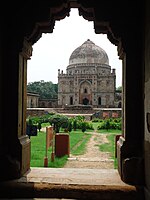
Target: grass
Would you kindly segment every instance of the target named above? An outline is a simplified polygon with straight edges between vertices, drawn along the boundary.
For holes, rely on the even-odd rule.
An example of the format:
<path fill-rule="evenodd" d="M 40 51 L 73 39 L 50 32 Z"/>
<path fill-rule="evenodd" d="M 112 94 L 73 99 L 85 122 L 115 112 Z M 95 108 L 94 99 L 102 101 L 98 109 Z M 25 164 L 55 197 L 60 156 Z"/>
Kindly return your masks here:
<path fill-rule="evenodd" d="M 76 147 L 78 148 L 73 149 L 75 150 L 71 149 L 71 153 L 74 155 L 80 155 L 84 154 L 86 149 L 86 145 L 89 140 L 91 136 L 90 134 L 85 134 L 81 141 L 79 146 Z"/>
<path fill-rule="evenodd" d="M 42 131 L 37 133 L 39 134 L 36 136 L 31 136 L 31 159 L 30 166 L 33 167 L 44 167 L 44 160 L 46 152 L 46 133 Z M 86 134 L 81 131 L 77 130 L 78 131 L 71 131 L 73 132 L 69 133 L 70 137 L 70 153 L 73 154 L 77 155 L 82 154 L 85 152 L 86 144 L 89 139 L 91 135 Z M 52 148 L 49 148 L 47 153 L 48 155 L 48 167 L 59 168 L 64 166 L 64 165 L 67 161 L 68 156 L 66 156 L 59 158 L 55 157 L 54 162 L 51 161 L 51 158 Z M 76 144 L 80 143 L 80 145 L 79 146 Z"/>
<path fill-rule="evenodd" d="M 117 131 L 116 133 L 112 132 L 113 133 L 109 132 L 108 136 L 107 134 L 107 138 L 109 142 L 110 143 L 107 143 L 99 145 L 100 151 L 106 152 L 110 152 L 111 157 L 114 161 L 114 167 L 116 170 L 117 166 L 117 160 L 115 156 L 115 144 L 116 146 L 115 141 L 115 136 L 117 135 Z"/>
<path fill-rule="evenodd" d="M 123 131 L 116 129 L 111 129 L 105 130 L 107 129 L 101 129 L 96 131 L 99 133 L 104 134 L 112 133 L 119 134 L 123 133 L 121 132 Z"/>
<path fill-rule="evenodd" d="M 30 166 L 33 167 L 44 167 L 44 159 L 46 152 L 46 133 L 41 131 L 40 133 L 39 131 L 37 136 L 31 136 L 31 159 Z M 86 147 L 86 145 L 92 135 L 88 134 L 89 130 L 87 130 L 84 134 L 81 130 L 77 130 L 70 133 L 69 132 L 70 138 L 70 153 L 74 155 L 79 155 L 84 154 Z M 112 159 L 114 159 L 114 168 L 118 167 L 117 166 L 117 162 L 115 156 L 115 135 L 120 134 L 121 134 L 121 130 L 100 130 L 96 131 L 99 132 L 101 134 L 108 134 L 107 139 L 108 137 L 109 143 L 103 144 L 99 145 L 100 151 L 110 152 L 111 154 Z M 55 167 L 59 168 L 64 166 L 67 161 L 68 156 L 66 156 L 59 158 L 55 157 L 55 159 L 53 163 L 51 160 L 51 156 L 52 150 L 50 147 L 48 150 L 48 167 Z M 94 122 L 93 125 L 94 129 L 97 129 L 98 123 Z M 44 126 L 48 125 L 49 127 L 49 124 L 44 124 Z"/>

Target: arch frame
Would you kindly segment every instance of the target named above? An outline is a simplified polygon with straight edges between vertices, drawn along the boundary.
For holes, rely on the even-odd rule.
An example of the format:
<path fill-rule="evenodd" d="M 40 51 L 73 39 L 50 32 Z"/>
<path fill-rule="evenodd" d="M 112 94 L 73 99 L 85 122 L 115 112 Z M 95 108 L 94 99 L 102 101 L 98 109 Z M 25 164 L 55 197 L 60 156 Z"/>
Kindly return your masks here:
<path fill-rule="evenodd" d="M 8 28 L 5 32 L 6 24 L 3 27 L 5 42 L 3 40 L 1 45 L 4 47 L 8 45 L 10 49 L 14 49 L 14 51 L 4 52 L 5 63 L 2 65 L 8 67 L 4 70 L 5 74 L 9 69 L 17 80 L 13 81 L 12 76 L 8 75 L 12 84 L 7 86 L 6 89 L 14 90 L 14 108 L 10 108 L 12 113 L 17 113 L 12 120 L 14 124 L 12 127 L 13 130 L 10 134 L 11 143 L 5 143 L 6 137 L 3 132 L 2 138 L 3 142 L 2 147 L 6 145 L 7 153 L 10 155 L 14 147 L 13 157 L 19 164 L 18 171 L 9 175 L 9 178 L 21 176 L 29 170 L 29 156 L 25 156 L 30 154 L 30 142 L 26 136 L 25 125 L 26 100 L 25 96 L 26 92 L 27 61 L 32 55 L 32 45 L 38 41 L 42 35 L 42 33 L 52 33 L 55 25 L 55 21 L 63 19 L 68 16 L 71 8 L 78 8 L 80 16 L 89 21 L 93 21 L 96 34 L 107 34 L 108 39 L 115 45 L 118 46 L 118 53 L 119 57 L 123 62 L 123 117 L 123 133 L 117 144 L 118 170 L 121 177 L 125 182 L 129 182 L 133 184 L 139 184 L 143 181 L 141 176 L 137 181 L 134 177 L 130 177 L 130 172 L 133 171 L 135 176 L 136 175 L 134 171 L 136 164 L 133 158 L 137 158 L 137 162 L 143 158 L 143 131 L 144 123 L 140 123 L 143 118 L 144 107 L 143 102 L 143 84 L 142 80 L 143 72 L 141 67 L 142 63 L 141 59 L 142 51 L 142 43 L 141 45 L 142 37 L 142 22 L 138 21 L 140 13 L 138 9 L 138 4 L 136 3 L 137 7 L 132 16 L 133 23 L 129 22 L 131 14 L 132 14 L 135 2 L 130 2 L 130 6 L 128 5 L 128 1 L 124 2 L 124 11 L 128 10 L 128 13 L 123 12 L 119 12 L 119 20 L 116 16 L 118 9 L 117 2 L 102 2 L 103 10 L 107 10 L 107 12 L 99 12 L 99 8 L 95 2 L 82 0 L 78 1 L 64 0 L 57 0 L 54 2 L 48 2 L 41 5 L 31 6 L 29 1 L 24 2 L 23 5 L 19 5 L 10 11 L 10 24 L 9 28 L 12 28 L 12 37 L 9 37 Z M 134 90 L 133 94 L 129 91 L 134 79 Z M 142 163 L 139 170 L 143 172 L 143 167 Z M 136 127 L 137 122 L 141 127 Z M 140 108 L 137 113 L 136 107 Z M 138 99 L 136 103 L 133 98 Z M 9 132 L 8 127 L 5 132 Z M 28 16 L 27 13 L 27 9 L 22 8 L 28 8 Z M 17 15 L 13 15 L 16 11 Z M 9 55 L 9 60 L 6 59 Z M 132 124 L 129 120 L 132 119 Z M 138 117 L 138 113 L 140 113 L 139 118 Z M 8 166 L 12 164 L 13 163 L 9 163 Z M 122 7 L 120 6 L 120 11 Z M 12 66 L 14 67 L 12 71 Z M 6 96 L 5 99 L 7 103 Z"/>

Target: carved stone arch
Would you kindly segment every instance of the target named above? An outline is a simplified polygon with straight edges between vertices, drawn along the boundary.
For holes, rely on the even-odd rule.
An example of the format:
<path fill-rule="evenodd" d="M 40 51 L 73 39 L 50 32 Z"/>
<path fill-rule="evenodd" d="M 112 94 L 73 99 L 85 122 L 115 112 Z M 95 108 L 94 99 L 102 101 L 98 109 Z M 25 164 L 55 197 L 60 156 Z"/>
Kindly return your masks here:
<path fill-rule="evenodd" d="M 92 85 L 90 81 L 86 80 L 84 80 L 79 83 L 79 87 L 85 82 L 86 82 L 90 85 Z"/>
<path fill-rule="evenodd" d="M 71 8 L 78 8 L 79 12 L 79 16 L 82 16 L 85 20 L 92 21 L 93 21 L 95 32 L 97 34 L 107 34 L 107 37 L 110 41 L 112 43 L 115 45 L 119 46 L 118 51 L 119 49 L 118 54 L 124 55 L 122 53 L 123 49 L 121 43 L 121 36 L 119 36 L 117 31 L 115 32 L 112 31 L 112 28 L 110 24 L 110 21 L 105 19 L 105 16 L 102 15 L 101 19 L 96 19 L 97 14 L 97 10 L 94 6 L 94 4 L 89 1 L 89 3 L 86 2 L 86 4 L 83 0 L 77 1 L 73 1 L 69 0 L 67 1 L 63 0 L 65 1 L 58 1 L 53 5 L 48 5 L 41 11 L 40 12 L 40 16 L 37 20 L 33 22 L 34 24 L 32 28 L 25 36 L 26 41 L 33 45 L 35 43 L 39 40 L 42 35 L 42 33 L 52 33 L 55 25 L 55 21 L 64 19 L 65 17 L 69 15 Z M 39 10 L 37 10 L 37 13 L 39 13 Z M 122 56 L 119 57 L 122 59 Z M 107 5 L 106 8 L 107 10 Z M 35 18 L 36 20 L 36 15 Z"/>
<path fill-rule="evenodd" d="M 55 21 L 63 19 L 69 15 L 71 8 L 78 8 L 79 12 L 79 15 L 83 17 L 84 19 L 89 21 L 93 21 L 94 28 L 96 34 L 105 33 L 110 41 L 114 44 L 118 45 L 120 52 L 122 52 L 121 41 L 118 33 L 112 31 L 112 24 L 112 20 L 106 17 L 108 12 L 99 13 L 99 9 L 96 8 L 96 4 L 94 4 L 92 0 L 85 3 L 85 0 L 74 1 L 68 0 L 63 0 L 59 1 L 57 0 L 53 2 L 51 0 L 47 5 L 43 2 L 42 7 L 38 5 L 38 6 L 34 8 L 32 6 L 29 10 L 29 16 L 23 19 L 23 25 L 26 25 L 23 28 L 24 31 L 22 36 L 23 42 L 22 47 L 22 51 L 19 58 L 20 67 L 20 71 L 21 77 L 19 81 L 20 82 L 19 86 L 20 94 L 19 99 L 20 101 L 19 106 L 19 110 L 23 110 L 22 111 L 19 116 L 23 116 L 23 121 L 20 117 L 19 126 L 24 128 L 23 134 L 25 131 L 25 114 L 24 115 L 21 113 L 25 113 L 26 108 L 26 104 L 25 99 L 23 101 L 23 94 L 25 97 L 26 90 L 26 83 L 27 63 L 27 59 L 29 59 L 32 54 L 32 45 L 38 41 L 42 35 L 42 33 L 52 33 L 55 25 Z M 83 102 L 88 103 L 92 105 L 92 87 L 91 80 L 86 80 L 87 85 L 88 84 L 89 89 L 87 93 L 81 92 L 81 85 L 84 84 L 85 80 L 79 83 L 79 104 L 82 104 Z M 27 161 L 23 160 L 22 166 L 29 162 L 29 156 Z M 28 166 L 22 169 L 23 174 L 29 167 L 29 163 Z M 62 99 L 62 106 L 65 101 L 65 95 Z M 104 3 L 104 9 L 108 9 L 106 3 Z M 22 10 L 22 16 L 26 13 Z M 29 149 L 28 152 L 23 154 L 29 154 Z M 20 130 L 20 136 L 22 133 Z M 23 124 L 20 126 L 21 122 Z M 21 89 L 24 88 L 24 90 Z M 82 100 L 87 100 L 85 101 Z"/>
<path fill-rule="evenodd" d="M 79 104 L 85 104 L 83 105 L 92 104 L 92 86 L 90 81 L 86 80 L 82 81 L 81 81 L 79 85 Z M 86 88 L 87 92 L 85 94 L 85 90 Z"/>
<path fill-rule="evenodd" d="M 34 27 L 29 34 L 25 37 L 28 42 L 33 44 L 36 43 L 41 37 L 43 32 L 44 33 L 52 33 L 55 25 L 55 21 L 58 20 L 64 19 L 67 16 L 69 16 L 70 8 L 65 4 L 60 5 L 57 7 L 52 7 L 48 9 L 45 9 L 47 13 L 44 21 L 42 20 L 36 21 Z M 42 15 L 45 15 L 44 11 L 43 12 L 44 14 Z"/>

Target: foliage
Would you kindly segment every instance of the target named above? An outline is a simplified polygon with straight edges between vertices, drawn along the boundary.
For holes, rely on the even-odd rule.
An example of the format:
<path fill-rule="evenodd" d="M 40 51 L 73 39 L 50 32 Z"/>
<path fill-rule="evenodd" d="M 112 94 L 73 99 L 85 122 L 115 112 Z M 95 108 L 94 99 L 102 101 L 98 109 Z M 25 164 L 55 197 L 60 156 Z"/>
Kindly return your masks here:
<path fill-rule="evenodd" d="M 94 130 L 93 125 L 91 121 L 85 121 L 85 117 L 83 116 L 79 116 L 81 115 L 77 116 L 73 118 L 72 119 L 72 124 L 74 131 L 77 129 L 82 129 L 83 124 L 84 122 L 86 128 L 85 131 L 87 129 Z"/>
<path fill-rule="evenodd" d="M 69 132 L 73 131 L 72 130 L 72 123 L 69 119 L 67 130 L 68 129 Z"/>
<path fill-rule="evenodd" d="M 35 125 L 39 123 L 42 123 L 40 124 L 49 122 L 49 118 L 55 114 L 53 113 L 47 113 L 47 114 L 40 116 L 31 116 L 33 117 L 29 116 L 26 120 L 27 124 L 29 120 L 32 121 L 32 124 L 36 124 Z"/>
<path fill-rule="evenodd" d="M 41 123 L 40 121 L 37 126 L 37 127 L 40 133 L 41 127 L 42 129 Z"/>
<path fill-rule="evenodd" d="M 85 117 L 80 115 L 73 118 L 68 118 L 67 116 L 59 114 L 52 113 L 48 113 L 45 115 L 33 117 L 28 117 L 27 122 L 30 120 L 31 123 L 36 125 L 39 126 L 41 125 L 43 127 L 42 123 L 43 124 L 46 123 L 46 124 L 48 123 L 53 126 L 56 133 L 59 133 L 61 127 L 62 128 L 63 128 L 65 132 L 70 132 L 72 131 L 72 127 L 76 132 L 77 129 L 81 129 L 85 132 L 86 129 L 94 130 L 92 122 L 85 121 Z M 84 121 L 85 127 L 86 128 L 82 129 L 83 123 Z"/>
<path fill-rule="evenodd" d="M 116 91 L 118 91 L 122 92 L 122 86 L 120 86 L 116 88 Z"/>
<path fill-rule="evenodd" d="M 121 118 L 114 118 L 116 119 L 111 118 L 109 119 L 105 119 L 101 121 L 103 122 L 100 122 L 97 128 L 98 130 L 103 129 L 108 129 L 106 130 L 111 129 L 117 129 L 121 130 L 122 128 L 122 122 Z"/>
<path fill-rule="evenodd" d="M 40 81 L 35 81 L 37 82 L 32 82 L 28 83 L 27 87 L 27 91 L 33 93 L 37 93 L 39 94 L 41 99 L 48 99 L 57 98 L 58 92 L 58 84 L 54 84 L 50 81 L 48 82 Z"/>
<path fill-rule="evenodd" d="M 111 120 L 107 119 L 105 121 L 105 128 L 106 130 L 110 129 L 110 121 Z"/>
<path fill-rule="evenodd" d="M 99 119 L 98 118 L 94 118 L 93 120 L 92 118 L 92 122 L 99 122 Z"/>
<path fill-rule="evenodd" d="M 77 120 L 75 118 L 73 121 L 73 128 L 75 132 L 77 128 Z"/>
<path fill-rule="evenodd" d="M 67 117 L 63 115 L 56 114 L 52 116 L 49 118 L 49 120 L 50 124 L 54 126 L 54 129 L 56 133 L 59 133 L 60 128 L 66 124 L 68 125 L 68 117 Z"/>
<path fill-rule="evenodd" d="M 32 119 L 28 118 L 26 121 L 27 123 L 27 125 L 33 125 Z"/>
<path fill-rule="evenodd" d="M 81 124 L 81 129 L 83 133 L 86 131 L 86 124 L 87 123 L 83 122 Z"/>

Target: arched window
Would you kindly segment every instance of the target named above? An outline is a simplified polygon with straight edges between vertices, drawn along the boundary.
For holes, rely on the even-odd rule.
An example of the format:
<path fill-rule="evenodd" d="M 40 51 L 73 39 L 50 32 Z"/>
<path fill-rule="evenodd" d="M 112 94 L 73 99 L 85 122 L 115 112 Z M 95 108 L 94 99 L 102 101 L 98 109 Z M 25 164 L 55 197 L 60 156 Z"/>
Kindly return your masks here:
<path fill-rule="evenodd" d="M 98 100 L 98 105 L 101 105 L 101 97 L 99 97 Z"/>
<path fill-rule="evenodd" d="M 30 108 L 34 107 L 33 100 L 31 99 L 30 107 L 32 107 Z"/>
<path fill-rule="evenodd" d="M 73 97 L 70 97 L 70 105 L 73 105 Z"/>
<path fill-rule="evenodd" d="M 85 93 L 87 93 L 87 89 L 85 87 L 84 92 Z"/>

